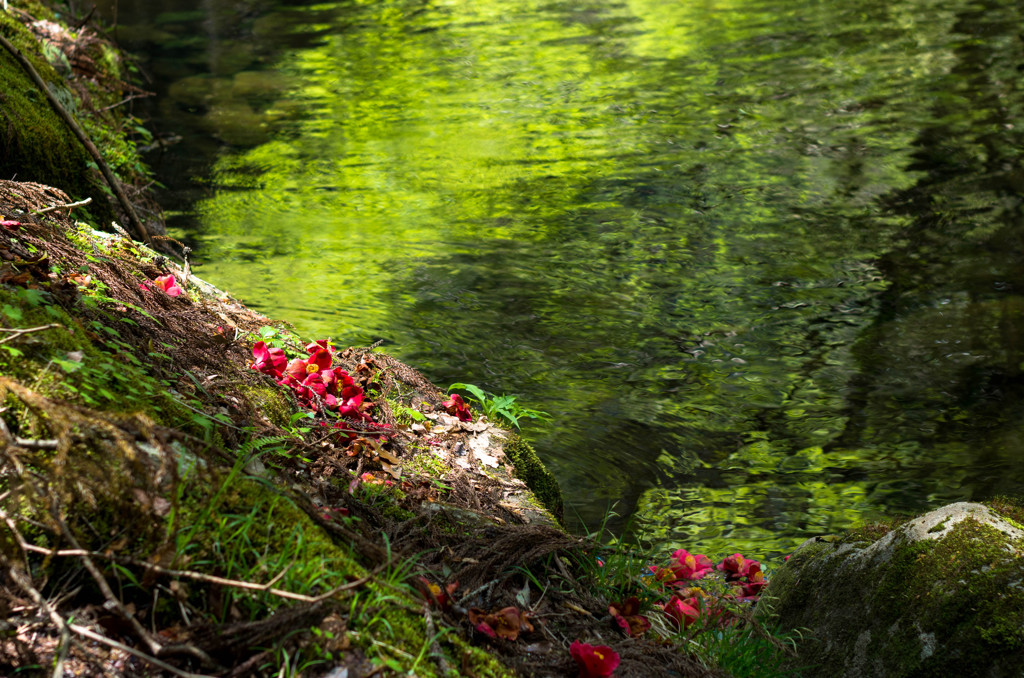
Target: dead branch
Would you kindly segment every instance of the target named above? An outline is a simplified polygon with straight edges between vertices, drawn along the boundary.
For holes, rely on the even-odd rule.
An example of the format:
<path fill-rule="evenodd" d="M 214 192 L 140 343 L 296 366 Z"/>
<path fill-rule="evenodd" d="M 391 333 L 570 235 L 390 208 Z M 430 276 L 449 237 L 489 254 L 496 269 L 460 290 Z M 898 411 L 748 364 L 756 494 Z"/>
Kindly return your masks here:
<path fill-rule="evenodd" d="M 46 450 L 57 449 L 60 441 L 56 439 L 30 439 L 15 437 L 13 439 L 13 443 L 18 446 L 27 449 Z"/>
<path fill-rule="evenodd" d="M 51 206 L 37 210 L 32 212 L 33 215 L 42 215 L 56 210 L 65 208 L 69 209 L 90 204 L 92 201 L 92 197 L 88 197 L 83 200 L 71 203 L 61 204 Z"/>
<path fill-rule="evenodd" d="M 155 639 L 141 624 L 135 616 L 128 611 L 120 600 L 114 594 L 108 583 L 89 555 L 79 555 L 80 560 L 96 582 L 107 601 L 107 607 L 118 613 L 131 627 L 137 636 L 146 643 L 153 655 L 159 656 L 163 654 L 180 653 L 192 655 L 206 664 L 216 666 L 216 662 L 199 648 L 188 644 L 181 644 L 173 646 L 164 646 Z M 78 550 L 84 550 L 59 514 L 57 503 L 54 498 L 51 505 L 51 515 L 58 525 L 63 536 Z M 23 538 L 19 538 L 22 543 L 26 543 Z"/>
<path fill-rule="evenodd" d="M 430 650 L 431 656 L 437 667 L 441 676 L 449 675 L 450 669 L 439 644 L 432 611 L 429 602 L 424 602 L 423 613 L 425 624 L 425 635 L 430 638 Z"/>
<path fill-rule="evenodd" d="M 204 674 L 196 674 L 180 670 L 169 664 L 136 649 L 113 640 L 77 624 L 68 624 L 68 628 L 78 634 L 95 641 L 130 654 L 150 663 L 164 670 L 172 673 L 182 678 L 215 678 Z"/>
<path fill-rule="evenodd" d="M 262 584 L 224 578 L 192 571 L 166 568 L 151 563 L 85 550 L 78 547 L 71 549 L 49 549 L 22 541 L 20 545 L 24 550 L 53 557 L 99 558 L 126 565 L 130 565 L 142 568 L 149 572 L 174 577 L 178 577 L 235 588 L 264 592 L 283 598 L 302 602 L 313 603 L 324 601 L 342 592 L 357 588 L 371 580 L 379 568 L 366 576 L 337 587 L 317 596 L 309 596 L 272 587 L 286 572 L 281 573 L 268 583 Z"/>
<path fill-rule="evenodd" d="M 182 678 L 212 678 L 212 677 L 183 671 L 154 657 L 104 636 L 78 624 L 70 624 L 56 612 L 49 603 L 35 587 L 28 575 L 10 563 L 0 554 L 0 565 L 4 566 L 13 580 L 47 615 L 53 624 L 64 633 L 70 631 L 94 641 L 115 648 L 144 660 L 158 667 L 174 674 Z"/>
<path fill-rule="evenodd" d="M 64 326 L 58 324 L 50 324 L 31 328 L 0 328 L 0 332 L 8 332 L 13 334 L 0 340 L 0 344 L 2 344 L 17 338 L 25 334 L 33 333 Z"/>

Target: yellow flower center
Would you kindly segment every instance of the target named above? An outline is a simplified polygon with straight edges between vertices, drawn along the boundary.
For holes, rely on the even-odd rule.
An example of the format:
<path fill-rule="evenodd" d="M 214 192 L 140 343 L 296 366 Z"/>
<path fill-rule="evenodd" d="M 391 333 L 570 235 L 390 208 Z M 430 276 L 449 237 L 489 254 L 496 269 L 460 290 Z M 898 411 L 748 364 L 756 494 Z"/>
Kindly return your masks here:
<path fill-rule="evenodd" d="M 604 655 L 600 652 L 596 650 L 594 650 L 593 654 L 600 660 L 604 660 Z"/>
<path fill-rule="evenodd" d="M 310 374 L 318 372 L 319 368 L 317 364 L 313 363 L 307 363 L 305 371 Z"/>

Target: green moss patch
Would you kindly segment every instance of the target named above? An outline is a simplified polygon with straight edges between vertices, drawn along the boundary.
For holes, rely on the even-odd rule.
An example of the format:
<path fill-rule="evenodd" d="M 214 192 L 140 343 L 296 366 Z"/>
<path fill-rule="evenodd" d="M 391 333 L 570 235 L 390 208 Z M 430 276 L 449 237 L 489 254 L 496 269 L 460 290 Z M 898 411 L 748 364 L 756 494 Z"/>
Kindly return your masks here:
<path fill-rule="evenodd" d="M 506 456 L 513 464 L 517 477 L 522 480 L 544 506 L 561 522 L 564 516 L 563 500 L 560 487 L 554 476 L 541 461 L 529 443 L 521 437 L 512 433 L 503 446 L 503 450 Z"/>
<path fill-rule="evenodd" d="M 90 178 L 90 157 L 66 124 L 53 110 L 44 93 L 40 91 L 22 67 L 7 50 L 0 48 L 0 149 L 0 176 L 61 186 L 77 198 L 91 196 L 98 201 L 102 195 Z M 43 79 L 56 88 L 64 88 L 64 83 L 43 56 L 35 36 L 7 13 L 0 12 L 0 32 L 31 62 Z"/>
<path fill-rule="evenodd" d="M 922 530 L 926 537 L 911 541 L 906 530 L 895 530 L 869 546 L 859 537 L 849 541 L 806 543 L 774 577 L 768 589 L 769 609 L 785 629 L 806 629 L 799 664 L 815 666 L 807 675 L 856 675 L 941 676 L 953 665 L 960 676 L 1007 676 L 1024 651 L 1024 541 L 968 515 L 955 522 L 952 516 L 938 521 L 939 529 Z"/>

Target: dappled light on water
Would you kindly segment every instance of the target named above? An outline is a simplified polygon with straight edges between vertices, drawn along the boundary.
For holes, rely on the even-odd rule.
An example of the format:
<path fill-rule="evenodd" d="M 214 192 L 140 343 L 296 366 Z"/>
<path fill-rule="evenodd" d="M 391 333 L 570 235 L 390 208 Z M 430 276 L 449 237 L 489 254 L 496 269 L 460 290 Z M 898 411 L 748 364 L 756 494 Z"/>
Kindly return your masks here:
<path fill-rule="evenodd" d="M 662 3 L 488 2 L 329 3 L 285 8 L 266 3 L 245 15 L 167 14 L 157 28 L 182 36 L 203 25 L 206 37 L 161 52 L 150 43 L 154 70 L 192 60 L 161 96 L 161 124 L 187 136 L 166 165 L 204 173 L 198 181 L 169 180 L 182 194 L 180 233 L 198 244 L 204 276 L 272 316 L 291 320 L 302 332 L 360 346 L 384 338 L 386 348 L 441 383 L 470 382 L 554 415 L 551 422 L 527 424 L 526 433 L 563 484 L 569 511 L 593 527 L 610 507 L 656 541 L 699 544 L 708 553 L 779 554 L 808 536 L 841 529 L 879 515 L 1024 490 L 1021 418 L 1024 311 L 1021 240 L 1021 90 L 1021 11 L 1008 2 L 875 1 Z"/>

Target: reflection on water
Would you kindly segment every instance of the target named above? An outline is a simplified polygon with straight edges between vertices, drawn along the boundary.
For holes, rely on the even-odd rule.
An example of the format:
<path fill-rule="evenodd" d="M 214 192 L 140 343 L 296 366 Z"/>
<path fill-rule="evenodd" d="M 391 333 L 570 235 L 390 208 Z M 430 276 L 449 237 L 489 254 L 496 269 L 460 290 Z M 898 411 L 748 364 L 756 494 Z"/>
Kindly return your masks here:
<path fill-rule="evenodd" d="M 654 539 L 724 553 L 739 549 L 763 556 L 787 550 L 803 538 L 893 511 L 916 511 L 945 501 L 1024 491 L 1021 418 L 1024 313 L 1021 162 L 1024 52 L 1015 2 L 955 0 L 664 3 L 657 0 L 337 3 L 281 6 L 177 0 L 154 18 L 153 3 L 119 8 L 124 40 L 147 53 L 161 93 L 157 124 L 186 138 L 158 162 L 182 231 L 199 245 L 206 277 L 273 316 L 289 319 L 302 331 L 360 345 L 384 337 L 390 351 L 420 367 L 439 383 L 462 381 L 513 394 L 556 417 L 526 432 L 557 476 L 580 519 L 592 526 L 610 506 Z"/>

